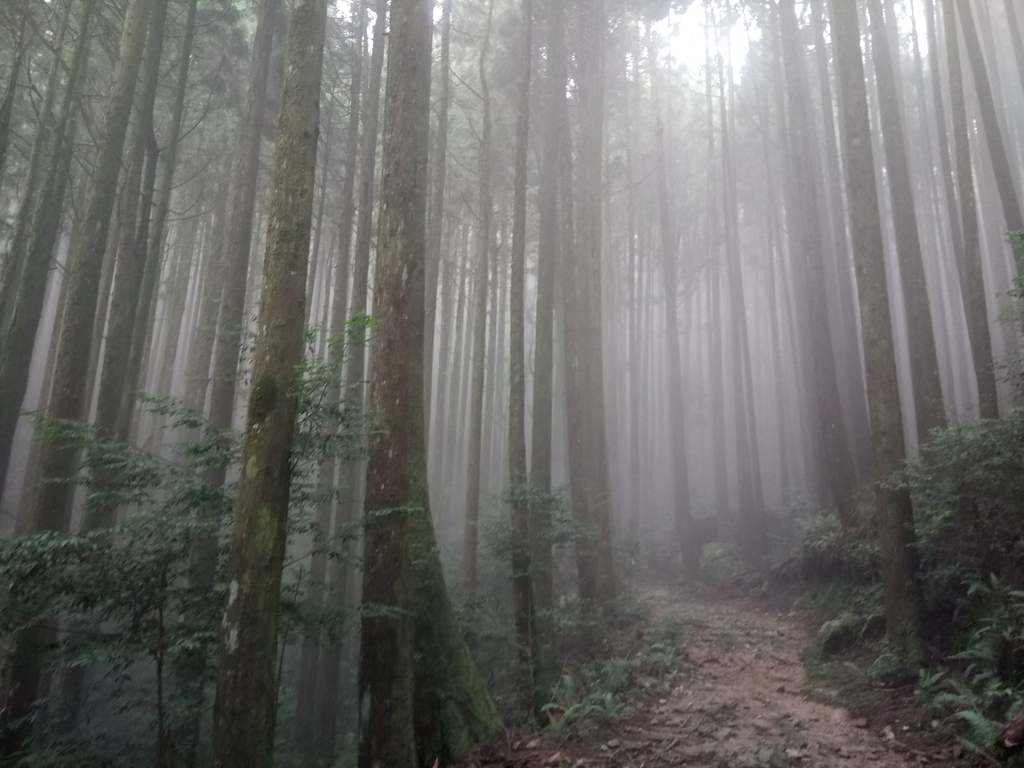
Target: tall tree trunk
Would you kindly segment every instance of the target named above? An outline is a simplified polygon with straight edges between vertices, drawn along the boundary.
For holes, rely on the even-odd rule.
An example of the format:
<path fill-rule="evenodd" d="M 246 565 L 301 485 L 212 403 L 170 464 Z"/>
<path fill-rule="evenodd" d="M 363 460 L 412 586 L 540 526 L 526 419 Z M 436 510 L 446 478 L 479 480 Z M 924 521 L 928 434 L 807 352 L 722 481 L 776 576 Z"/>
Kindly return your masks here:
<path fill-rule="evenodd" d="M 108 439 L 117 438 L 116 430 L 121 414 L 122 399 L 128 386 L 127 375 L 128 358 L 146 255 L 146 243 L 156 176 L 156 142 L 154 134 L 154 111 L 164 39 L 168 0 L 154 0 L 149 22 L 145 55 L 141 73 L 140 97 L 134 141 L 131 152 L 131 166 L 142 178 L 141 193 L 133 173 L 129 173 L 129 184 L 122 193 L 132 201 L 120 223 L 125 233 L 118 251 L 100 379 L 95 424 L 102 435 Z M 87 510 L 84 526 L 87 530 L 109 527 L 114 521 L 115 508 L 109 504 L 91 504 Z M 97 474 L 98 486 L 108 485 L 114 478 L 106 471 Z"/>
<path fill-rule="evenodd" d="M 376 0 L 374 6 L 375 18 L 368 87 L 362 120 L 363 132 L 359 163 L 359 193 L 352 291 L 347 317 L 357 320 L 366 313 L 368 293 L 373 217 L 373 211 L 381 88 L 384 61 L 388 5 L 385 0 Z M 336 737 L 338 686 L 341 669 L 343 647 L 334 643 L 323 651 L 317 697 L 316 754 L 321 761 L 328 761 L 333 754 Z M 364 324 L 356 321 L 348 335 L 349 347 L 344 392 L 346 407 L 358 421 L 364 413 L 364 386 L 366 362 L 366 337 Z M 341 531 L 357 522 L 361 511 L 360 500 L 366 465 L 361 461 L 352 461 L 340 470 L 344 492 L 336 512 L 335 531 Z M 349 592 L 350 568 L 338 560 L 331 570 L 331 606 L 341 607 Z M 365 14 L 360 21 L 365 28 Z M 343 244 L 347 250 L 348 242 L 343 238 Z"/>
<path fill-rule="evenodd" d="M 228 228 L 224 259 L 223 287 L 217 324 L 217 337 L 211 382 L 209 413 L 210 426 L 219 430 L 229 430 L 232 426 L 239 355 L 244 327 L 244 309 L 252 239 L 254 232 L 253 221 L 259 173 L 259 157 L 275 28 L 281 0 L 262 0 L 253 45 L 253 59 L 240 152 L 235 170 L 234 196 L 227 224 Z M 223 485 L 225 471 L 217 468 L 205 478 L 214 485 Z"/>
<path fill-rule="evenodd" d="M 1024 86 L 1024 39 L 1022 39 L 1022 30 L 1015 0 L 1004 0 L 1008 23 L 1008 30 L 1010 35 L 1018 70 L 1018 74 L 1021 85 Z"/>
<path fill-rule="evenodd" d="M 543 102 L 544 106 L 542 153 L 538 195 L 539 213 L 537 284 L 533 373 L 530 480 L 539 500 L 530 509 L 532 592 L 536 618 L 533 639 L 535 707 L 539 699 L 542 705 L 548 702 L 559 675 L 557 648 L 554 630 L 554 601 L 550 506 L 547 501 L 552 485 L 552 429 L 554 350 L 554 310 L 556 263 L 559 257 L 559 175 L 563 125 L 561 117 L 565 99 L 564 14 L 563 0 L 549 0 L 544 6 L 547 52 Z"/>
<path fill-rule="evenodd" d="M 136 248 L 141 265 L 139 296 L 136 303 L 126 363 L 124 391 L 120 405 L 120 413 L 116 427 L 119 438 L 124 441 L 129 434 L 135 409 L 135 390 L 145 386 L 145 368 L 143 360 L 151 339 L 150 328 L 157 283 L 161 266 L 161 260 L 179 150 L 196 22 L 197 0 L 189 0 L 181 49 L 168 135 L 168 142 L 162 157 L 162 174 L 156 197 L 156 205 L 152 224 L 148 229 L 141 227 Z M 155 152 L 150 161 L 155 166 Z"/>
<path fill-rule="evenodd" d="M 348 310 L 348 271 L 352 247 L 352 223 L 355 217 L 355 172 L 359 148 L 359 108 L 362 92 L 362 52 L 366 38 L 367 3 L 363 1 L 351 12 L 356 35 L 355 56 L 350 87 L 348 124 L 345 142 L 345 170 L 341 190 L 341 219 L 338 224 L 338 262 L 335 268 L 334 303 L 331 310 L 331 337 L 336 340 L 328 352 L 328 360 L 336 369 L 337 388 L 330 393 L 331 402 L 338 403 L 341 397 L 341 372 L 346 349 L 344 342 Z M 341 674 L 342 641 L 335 641 L 321 648 L 302 648 L 304 662 L 300 667 L 298 702 L 295 718 L 296 743 L 308 741 L 316 765 L 327 765 L 334 757 L 337 728 L 338 681 Z M 344 608 L 349 565 L 335 558 L 328 567 L 326 552 L 315 552 L 313 557 L 311 578 L 314 584 L 329 574 L 331 591 L 326 604 L 335 609 Z M 344 535 L 349 520 L 343 519 L 340 504 L 323 502 L 322 515 L 334 509 L 334 540 Z M 321 465 L 322 489 L 329 482 L 334 485 L 337 475 L 337 461 L 331 460 Z M 322 516 L 317 523 L 327 536 L 330 521 Z M 310 595 L 310 602 L 318 597 Z"/>
<path fill-rule="evenodd" d="M 741 475 L 739 479 L 741 502 L 739 512 L 740 544 L 748 564 L 757 564 L 766 550 L 763 487 L 761 474 L 749 337 L 743 281 L 739 227 L 738 194 L 731 138 L 736 128 L 730 125 L 730 116 L 735 117 L 735 105 L 727 106 L 732 97 L 731 69 L 728 83 L 721 56 L 719 57 L 720 105 L 722 143 L 723 195 L 729 300 L 732 313 L 731 323 L 735 384 L 735 416 L 737 423 L 737 450 Z"/>
<path fill-rule="evenodd" d="M 586 445 L 590 518 L 594 526 L 595 553 L 601 565 L 596 574 L 596 596 L 602 607 L 608 609 L 616 596 L 615 559 L 612 549 L 611 502 L 604 389 L 602 283 L 602 217 L 605 99 L 605 68 L 608 27 L 605 0 L 596 0 L 584 8 L 580 21 L 580 46 L 576 53 L 579 60 L 576 73 L 580 115 L 578 192 L 579 196 L 577 242 L 573 257 L 587 273 L 585 326 L 579 332 L 585 350 L 587 378 L 583 381 L 585 418 L 589 432 Z"/>
<path fill-rule="evenodd" d="M 675 525 L 680 553 L 682 574 L 689 580 L 697 579 L 700 571 L 700 547 L 693 525 L 689 484 L 689 466 L 687 454 L 685 414 L 686 397 L 681 363 L 677 292 L 678 282 L 676 240 L 673 230 L 666 168 L 668 159 L 665 150 L 664 128 L 660 105 L 656 117 L 656 140 L 659 213 L 665 317 L 665 337 L 668 372 L 671 460 L 670 465 L 674 482 Z"/>
<path fill-rule="evenodd" d="M 46 287 L 70 174 L 77 120 L 75 116 L 79 80 L 86 67 L 90 22 L 98 0 L 85 0 L 78 37 L 66 76 L 66 86 L 52 131 L 48 127 L 53 120 L 52 105 L 62 69 L 60 59 L 61 36 L 66 33 L 66 19 L 58 38 L 55 59 L 29 162 L 29 175 L 17 216 L 14 234 L 0 273 L 0 427 L 0 494 L 2 498 L 16 429 L 28 382 L 33 347 L 44 305 Z"/>
<path fill-rule="evenodd" d="M 869 0 L 869 13 L 881 118 L 890 196 L 906 318 L 918 440 L 923 442 L 931 431 L 946 426 L 946 416 L 942 393 L 923 256 L 914 201 L 914 191 L 908 162 L 895 65 L 887 34 L 887 25 L 895 25 L 895 18 L 884 19 L 880 0 Z"/>
<path fill-rule="evenodd" d="M 270 66 L 279 0 L 261 0 L 253 45 L 253 58 L 240 151 L 235 165 L 233 197 L 225 222 L 224 247 L 217 277 L 222 286 L 216 323 L 217 331 L 209 369 L 202 354 L 197 356 L 195 373 L 201 377 L 197 380 L 195 408 L 202 411 L 202 404 L 198 401 L 209 373 L 209 425 L 226 436 L 232 428 L 236 382 L 243 329 L 246 290 L 253 231 L 253 219 L 259 171 L 259 158 Z M 190 589 L 200 595 L 213 588 L 216 565 L 216 539 L 211 535 L 196 545 L 190 565 Z M 183 660 L 180 674 L 182 687 L 190 691 L 196 703 L 202 702 L 207 651 L 203 648 Z M 188 717 L 184 730 L 186 761 L 190 766 L 195 764 L 200 718 L 194 714 Z M 212 486 L 224 486 L 227 466 L 213 466 L 203 471 L 203 480 Z M 213 510 L 204 509 L 197 511 L 206 524 L 212 523 Z"/>
<path fill-rule="evenodd" d="M 829 329 L 824 270 L 822 260 L 823 249 L 818 201 L 814 192 L 814 174 L 805 148 L 814 144 L 809 106 L 804 98 L 808 90 L 805 70 L 799 56 L 801 50 L 793 0 L 782 0 L 779 11 L 782 32 L 783 54 L 790 105 L 790 124 L 791 144 L 788 150 L 794 166 L 793 193 L 795 206 L 786 206 L 799 213 L 793 250 L 797 260 L 798 279 L 801 284 L 800 299 L 807 320 L 813 384 L 819 435 L 824 450 L 829 492 L 841 523 L 847 527 L 851 522 L 853 511 L 852 459 L 841 412 L 834 357 Z"/>
<path fill-rule="evenodd" d="M 29 46 L 26 30 L 29 14 L 21 13 L 18 35 L 15 45 L 16 51 L 10 69 L 6 86 L 0 99 L 0 178 L 2 178 L 9 147 L 9 143 L 11 132 L 11 122 L 18 81 L 25 56 Z M 72 2 L 68 1 L 65 9 L 70 9 Z M 54 49 L 59 52 L 59 45 Z"/>
<path fill-rule="evenodd" d="M 472 378 L 470 396 L 470 413 L 464 538 L 463 543 L 463 583 L 469 600 L 475 599 L 478 578 L 478 535 L 481 500 L 481 478 L 484 387 L 486 359 L 487 291 L 490 265 L 492 205 L 490 182 L 491 156 L 491 103 L 485 68 L 489 45 L 493 15 L 493 0 L 489 0 L 486 29 L 479 56 L 479 69 L 482 116 L 481 138 L 478 153 L 478 224 L 474 237 L 476 252 L 472 322 Z"/>
<path fill-rule="evenodd" d="M 967 53 L 974 79 L 981 119 L 987 143 L 1007 229 L 1011 233 L 1024 232 L 1024 218 L 1019 195 L 1014 183 L 1011 164 L 996 110 L 996 105 L 973 12 L 969 0 L 955 0 Z M 1019 273 L 1024 274 L 1024 252 L 1015 246 L 1014 255 Z"/>
<path fill-rule="evenodd" d="M 960 205 L 959 216 L 963 234 L 963 248 L 958 264 L 973 364 L 979 395 L 979 413 L 982 418 L 998 418 L 998 403 L 983 271 L 978 211 L 976 201 L 968 122 L 956 21 L 956 11 L 952 0 L 943 0 L 943 9 L 949 77 L 950 102 L 953 130 L 953 139 Z M 928 20 L 929 49 L 938 45 L 934 18 L 935 8 L 928 8 Z M 956 196 L 949 193 L 950 205 L 956 201 Z M 950 219 L 957 219 L 957 211 L 951 211 Z M 936 53 L 933 66 L 938 64 Z M 954 175 L 950 168 L 949 177 Z"/>
<path fill-rule="evenodd" d="M 216 768 L 270 768 L 273 764 L 277 693 L 277 652 L 279 604 L 291 480 L 292 449 L 297 407 L 293 391 L 303 353 L 304 297 L 309 255 L 318 144 L 322 65 L 328 0 L 296 0 L 290 12 L 284 86 L 276 145 L 266 253 L 246 430 L 242 446 L 241 471 L 228 566 L 229 592 L 222 625 L 213 731 L 213 755 Z"/>
<path fill-rule="evenodd" d="M 903 432 L 889 304 L 881 218 L 879 210 L 856 0 L 830 0 L 833 36 L 839 81 L 839 106 L 845 157 L 847 195 L 851 210 L 852 231 L 868 389 L 873 395 L 870 406 L 876 469 L 875 504 L 879 532 L 888 639 L 895 653 L 910 659 L 919 658 L 922 648 L 923 592 L 920 584 L 911 499 L 907 490 L 889 487 L 886 483 L 891 473 L 900 467 L 905 457 Z"/>
<path fill-rule="evenodd" d="M 14 312 L 16 295 L 19 289 L 20 274 L 25 268 L 26 251 L 33 233 L 30 227 L 36 206 L 36 199 L 42 174 L 46 171 L 52 150 L 51 142 L 56 129 L 54 111 L 63 69 L 63 50 L 69 27 L 73 3 L 69 0 L 64 7 L 64 11 L 53 46 L 54 53 L 37 119 L 38 124 L 28 161 L 28 169 L 21 193 L 21 201 L 15 221 L 14 234 L 0 264 L 0 328 L 7 326 Z M 95 3 L 86 5 L 82 26 L 75 51 L 84 50 L 88 32 L 88 20 Z M 75 83 L 69 83 L 64 93 L 64 102 L 67 103 L 73 92 Z M 13 99 L 13 83 L 9 91 Z"/>
<path fill-rule="evenodd" d="M 429 515 L 423 412 L 423 315 L 424 309 L 431 18 L 429 0 L 393 0 L 386 102 L 376 288 L 372 406 L 381 427 L 371 435 L 367 486 L 363 594 L 365 603 L 396 608 L 398 613 L 366 612 L 362 619 L 359 696 L 363 712 L 360 765 L 407 768 L 455 758 L 474 742 L 489 737 L 501 727 L 497 713 L 470 656 L 446 592 Z"/>
<path fill-rule="evenodd" d="M 453 0 L 444 0 L 442 8 L 441 28 L 440 73 L 440 93 L 438 99 L 438 118 L 436 143 L 434 149 L 428 232 L 428 249 L 426 273 L 425 336 L 425 383 L 427 444 L 430 445 L 431 416 L 436 308 L 444 217 L 446 177 L 448 157 L 448 131 L 450 99 L 450 45 L 452 6 Z"/>
<path fill-rule="evenodd" d="M 530 118 L 530 93 L 532 70 L 532 0 L 521 0 L 522 23 L 516 133 L 514 193 L 510 297 L 510 376 L 508 448 L 509 460 L 509 481 L 512 494 L 511 515 L 512 539 L 511 563 L 513 596 L 518 653 L 524 679 L 524 698 L 531 702 L 535 715 L 540 714 L 545 692 L 535 689 L 532 631 L 535 622 L 531 580 L 529 506 L 527 490 L 527 464 L 525 418 L 525 271 L 527 219 L 528 154 Z"/>
<path fill-rule="evenodd" d="M 715 173 L 707 173 L 706 254 L 710 264 L 708 285 L 710 314 L 709 324 L 711 411 L 712 426 L 711 434 L 716 515 L 723 517 L 730 513 L 726 438 L 725 393 L 725 379 L 723 345 L 723 316 L 721 308 L 721 293 L 719 289 L 718 242 L 719 225 L 718 204 L 718 190 Z M 716 154 L 713 75 L 714 70 L 711 53 L 710 34 L 712 23 L 710 12 L 710 3 L 705 3 L 705 99 L 708 159 L 713 159 Z"/>
<path fill-rule="evenodd" d="M 132 107 L 132 101 L 142 57 L 151 0 L 130 0 L 125 12 L 117 62 L 102 121 L 102 127 L 85 201 L 79 238 L 69 256 L 68 301 L 60 332 L 60 347 L 55 368 L 53 388 L 45 411 L 50 418 L 81 420 L 84 415 L 83 397 L 101 270 L 110 219 L 113 210 L 124 142 Z M 12 672 L 0 712 L 0 758 L 12 759 L 27 744 L 31 734 L 31 716 L 43 667 L 43 649 L 48 632 L 46 625 L 38 624 L 17 636 L 11 662 Z M 76 475 L 77 459 L 74 450 L 55 444 L 44 445 L 39 460 L 40 483 L 31 505 L 30 532 L 69 530 L 74 485 L 68 481 Z"/>
<path fill-rule="evenodd" d="M 832 110 L 833 97 L 829 68 L 829 50 L 825 43 L 824 26 L 824 0 L 816 0 L 811 17 L 817 51 L 818 82 L 823 108 L 823 135 L 825 143 L 824 171 L 828 195 L 832 244 L 830 264 L 834 268 L 838 316 L 842 324 L 839 343 L 836 350 L 837 370 L 841 394 L 845 393 L 847 406 L 849 410 L 847 432 L 851 440 L 858 473 L 870 470 L 871 445 L 866 393 L 863 384 L 863 367 L 857 328 L 855 287 L 853 282 L 842 187 L 842 178 L 835 121 Z"/>

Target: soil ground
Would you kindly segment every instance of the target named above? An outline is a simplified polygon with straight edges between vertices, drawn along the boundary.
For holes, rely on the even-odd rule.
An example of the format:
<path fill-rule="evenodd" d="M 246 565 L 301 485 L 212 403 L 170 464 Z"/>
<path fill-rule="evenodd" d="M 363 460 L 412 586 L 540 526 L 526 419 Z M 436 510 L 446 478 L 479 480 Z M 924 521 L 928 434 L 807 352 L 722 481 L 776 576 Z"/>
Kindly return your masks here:
<path fill-rule="evenodd" d="M 682 627 L 676 652 L 685 670 L 670 681 L 635 680 L 646 692 L 633 699 L 625 715 L 605 723 L 582 722 L 559 733 L 507 734 L 475 751 L 459 764 L 464 768 L 655 768 L 686 765 L 725 768 L 840 767 L 847 768 L 969 765 L 957 757 L 959 751 L 933 731 L 931 719 L 913 705 L 913 685 L 900 689 L 878 689 L 862 681 L 857 685 L 807 680 L 802 655 L 813 639 L 813 628 L 806 617 L 776 603 L 752 598 L 687 594 L 671 588 L 646 589 L 644 596 L 649 608 L 642 622 L 620 633 L 635 646 L 669 616 Z"/>

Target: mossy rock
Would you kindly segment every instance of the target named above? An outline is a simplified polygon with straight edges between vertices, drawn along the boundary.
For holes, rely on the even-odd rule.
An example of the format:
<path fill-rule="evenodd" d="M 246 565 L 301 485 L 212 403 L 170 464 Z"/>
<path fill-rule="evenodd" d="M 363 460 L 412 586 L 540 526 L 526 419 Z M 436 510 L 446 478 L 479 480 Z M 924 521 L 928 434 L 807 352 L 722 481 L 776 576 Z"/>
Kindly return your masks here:
<path fill-rule="evenodd" d="M 884 618 L 877 616 L 867 617 L 848 611 L 836 618 L 824 623 L 817 633 L 814 645 L 816 650 L 825 657 L 837 654 L 853 646 L 866 636 L 873 636 L 884 630 Z"/>

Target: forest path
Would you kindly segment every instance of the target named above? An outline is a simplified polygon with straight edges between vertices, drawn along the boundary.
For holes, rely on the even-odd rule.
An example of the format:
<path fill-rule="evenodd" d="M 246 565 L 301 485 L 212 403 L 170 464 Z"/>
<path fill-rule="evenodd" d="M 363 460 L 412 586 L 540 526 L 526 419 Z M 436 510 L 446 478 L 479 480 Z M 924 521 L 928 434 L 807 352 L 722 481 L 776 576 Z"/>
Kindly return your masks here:
<path fill-rule="evenodd" d="M 694 595 L 667 588 L 654 588 L 643 592 L 650 609 L 642 630 L 653 635 L 667 624 L 680 627 L 676 650 L 685 661 L 683 674 L 668 684 L 638 675 L 636 682 L 651 692 L 632 702 L 624 717 L 602 724 L 583 724 L 568 735 L 509 736 L 481 750 L 466 766 L 517 768 L 660 768 L 664 766 L 713 766 L 720 768 L 844 767 L 890 766 L 894 768 L 959 764 L 948 751 L 936 749 L 932 740 L 920 733 L 923 724 L 903 725 L 901 707 L 878 706 L 866 718 L 853 716 L 843 707 L 830 705 L 810 697 L 801 655 L 813 639 L 805 618 L 774 605 L 749 598 Z"/>

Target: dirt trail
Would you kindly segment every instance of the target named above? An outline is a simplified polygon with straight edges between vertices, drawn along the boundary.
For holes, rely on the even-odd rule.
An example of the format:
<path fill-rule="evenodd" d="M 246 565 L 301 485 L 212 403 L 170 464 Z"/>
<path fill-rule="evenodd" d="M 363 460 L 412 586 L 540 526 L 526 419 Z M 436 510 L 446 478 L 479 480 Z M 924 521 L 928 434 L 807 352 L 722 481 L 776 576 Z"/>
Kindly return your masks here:
<path fill-rule="evenodd" d="M 865 718 L 854 717 L 845 709 L 807 697 L 802 653 L 812 639 L 804 622 L 797 616 L 748 598 L 720 599 L 682 595 L 662 588 L 648 592 L 653 614 L 647 625 L 654 628 L 668 617 L 682 622 L 683 632 L 678 648 L 693 668 L 671 687 L 632 704 L 627 715 L 616 721 L 582 730 L 571 738 L 510 737 L 482 751 L 467 765 L 566 768 L 655 768 L 684 765 L 746 768 L 891 766 L 897 768 L 959 764 L 944 751 L 921 746 L 920 725 L 910 726 L 899 723 L 900 712 L 880 708 Z"/>

